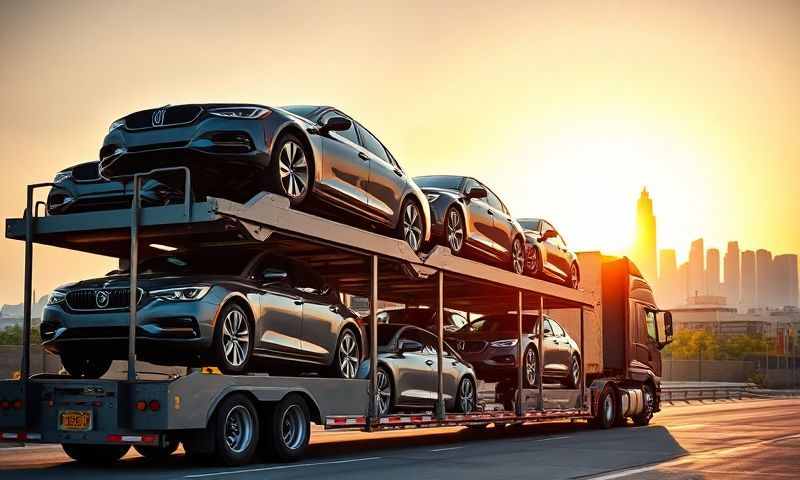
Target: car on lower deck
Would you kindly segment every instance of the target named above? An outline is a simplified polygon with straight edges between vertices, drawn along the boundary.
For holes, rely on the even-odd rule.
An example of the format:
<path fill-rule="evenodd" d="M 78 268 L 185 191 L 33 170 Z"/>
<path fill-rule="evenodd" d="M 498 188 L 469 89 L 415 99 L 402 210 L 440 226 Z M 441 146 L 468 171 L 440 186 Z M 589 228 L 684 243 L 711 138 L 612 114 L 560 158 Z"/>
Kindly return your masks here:
<path fill-rule="evenodd" d="M 570 250 L 562 237 L 549 221 L 536 218 L 523 218 L 518 221 L 525 231 L 526 249 L 525 271 L 528 275 L 561 283 L 571 288 L 577 289 L 580 284 L 580 266 L 576 254 Z"/>
<path fill-rule="evenodd" d="M 429 208 L 424 195 L 386 147 L 363 125 L 334 107 L 324 106 L 289 106 L 280 108 L 251 104 L 192 104 L 161 107 L 135 112 L 113 122 L 100 150 L 100 174 L 110 180 L 129 178 L 132 174 L 168 167 L 189 167 L 195 196 L 216 196 L 244 203 L 261 191 L 269 191 L 288 197 L 292 208 L 313 209 L 316 213 L 342 220 L 356 219 L 379 227 L 406 241 L 415 252 L 419 250 L 430 234 Z"/>
<path fill-rule="evenodd" d="M 139 359 L 158 364 L 196 366 L 215 365 L 224 373 L 239 374 L 264 368 L 270 372 L 318 371 L 335 377 L 354 378 L 364 350 L 357 315 L 341 302 L 339 293 L 327 285 L 323 278 L 301 262 L 266 251 L 262 248 L 201 247 L 192 250 L 172 252 L 149 257 L 139 264 L 137 340 L 136 350 Z M 97 378 L 105 373 L 113 360 L 127 358 L 130 288 L 129 273 L 113 272 L 106 276 L 61 286 L 52 293 L 44 310 L 40 329 L 43 348 L 60 356 L 65 369 L 74 377 Z"/>
<path fill-rule="evenodd" d="M 426 195 L 431 210 L 431 243 L 449 247 L 452 254 L 474 258 L 500 266 L 519 274 L 523 274 L 524 266 L 525 240 L 523 230 L 498 196 L 482 183 L 472 177 L 449 175 L 416 176 L 415 181 Z"/>
<path fill-rule="evenodd" d="M 416 326 L 433 333 L 438 332 L 438 322 L 436 318 L 437 309 L 433 308 L 408 307 L 404 308 L 385 309 L 377 313 L 377 319 L 379 323 L 390 324 L 403 324 Z M 454 332 L 465 326 L 468 322 L 467 318 L 459 312 L 448 309 L 444 309 L 444 315 L 443 328 L 445 332 Z"/>

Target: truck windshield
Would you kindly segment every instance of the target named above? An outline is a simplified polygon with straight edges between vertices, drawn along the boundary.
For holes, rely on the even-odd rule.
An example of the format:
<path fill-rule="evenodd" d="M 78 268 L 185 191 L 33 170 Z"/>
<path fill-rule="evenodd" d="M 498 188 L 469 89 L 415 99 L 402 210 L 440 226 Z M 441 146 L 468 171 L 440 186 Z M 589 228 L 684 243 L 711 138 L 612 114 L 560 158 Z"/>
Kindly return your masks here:
<path fill-rule="evenodd" d="M 517 314 L 504 314 L 502 315 L 491 315 L 483 317 L 465 326 L 460 330 L 467 331 L 486 333 L 517 331 Z M 522 328 L 524 332 L 538 332 L 538 328 L 534 331 L 538 319 L 538 315 L 523 315 L 523 323 Z"/>

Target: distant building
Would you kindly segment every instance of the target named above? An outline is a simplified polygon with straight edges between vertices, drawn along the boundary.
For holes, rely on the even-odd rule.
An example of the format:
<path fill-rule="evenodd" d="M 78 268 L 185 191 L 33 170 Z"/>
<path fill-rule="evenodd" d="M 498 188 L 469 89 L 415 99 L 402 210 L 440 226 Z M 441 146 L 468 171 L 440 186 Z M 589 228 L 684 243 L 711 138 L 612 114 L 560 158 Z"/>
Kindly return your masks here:
<path fill-rule="evenodd" d="M 756 250 L 756 299 L 755 304 L 759 306 L 768 306 L 773 305 L 774 300 L 773 283 L 773 276 L 771 271 L 772 265 L 772 255 L 770 251 L 763 249 Z"/>
<path fill-rule="evenodd" d="M 741 277 L 740 304 L 750 306 L 756 305 L 756 264 L 755 253 L 751 250 L 744 250 L 741 255 Z"/>
<path fill-rule="evenodd" d="M 696 296 L 706 294 L 705 281 L 704 248 L 704 243 L 702 238 L 692 241 L 690 251 L 688 265 L 688 284 L 689 296 Z"/>
<path fill-rule="evenodd" d="M 676 253 L 675 249 L 663 249 L 659 251 L 659 264 L 658 269 L 659 273 L 659 277 L 656 283 L 656 293 L 659 304 L 667 307 L 681 304 L 685 299 L 679 283 Z"/>
<path fill-rule="evenodd" d="M 725 305 L 725 298 L 718 296 L 696 296 L 688 299 L 689 304 L 671 309 L 675 331 L 690 330 L 706 330 L 721 338 L 737 335 L 749 335 L 756 336 L 765 335 L 768 330 L 768 320 L 763 318 L 755 318 L 751 315 L 739 315 L 735 306 Z"/>
<path fill-rule="evenodd" d="M 652 282 L 658 278 L 658 274 L 656 262 L 656 252 L 657 248 L 656 239 L 656 218 L 653 213 L 653 203 L 646 188 L 643 188 L 637 203 L 636 224 L 636 237 L 633 250 L 631 254 L 633 260 L 645 278 Z"/>
<path fill-rule="evenodd" d="M 797 255 L 792 254 L 776 255 L 772 263 L 772 283 L 775 297 L 773 305 L 777 307 L 798 307 L 798 291 L 800 288 L 798 285 L 798 259 Z"/>
<path fill-rule="evenodd" d="M 720 253 L 718 249 L 713 248 L 706 251 L 706 270 L 705 283 L 706 289 L 705 293 L 710 296 L 717 296 L 721 295 L 720 274 Z"/>
<path fill-rule="evenodd" d="M 678 296 L 677 300 L 676 305 L 680 305 L 685 304 L 687 300 L 690 296 L 689 289 L 689 266 L 688 262 L 683 262 L 685 263 L 681 264 L 678 270 L 678 277 L 677 288 Z"/>
<path fill-rule="evenodd" d="M 723 290 L 729 305 L 735 305 L 739 304 L 740 298 L 740 254 L 738 242 L 732 241 L 727 244 L 727 250 L 724 257 L 724 286 Z"/>

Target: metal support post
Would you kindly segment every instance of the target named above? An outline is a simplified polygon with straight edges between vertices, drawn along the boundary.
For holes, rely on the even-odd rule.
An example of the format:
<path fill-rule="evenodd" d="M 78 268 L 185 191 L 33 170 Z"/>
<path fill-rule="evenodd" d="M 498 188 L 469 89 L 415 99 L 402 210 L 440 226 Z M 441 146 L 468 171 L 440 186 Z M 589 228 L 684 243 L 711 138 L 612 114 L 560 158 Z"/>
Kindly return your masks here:
<path fill-rule="evenodd" d="M 523 328 L 522 330 L 523 317 L 522 313 L 523 307 L 523 294 L 522 290 L 518 290 L 517 295 L 517 352 L 517 374 L 517 386 L 516 405 L 515 412 L 517 416 L 521 416 L 524 414 L 525 408 L 523 404 L 525 400 L 525 396 L 523 390 L 523 378 L 524 372 L 523 355 Z"/>
<path fill-rule="evenodd" d="M 543 372 L 544 358 L 543 354 L 544 346 L 544 297 L 540 295 L 539 314 L 538 363 L 536 373 L 536 380 L 538 383 L 538 410 L 543 411 L 544 409 L 543 386 Z"/>
<path fill-rule="evenodd" d="M 25 251 L 24 294 L 22 345 L 22 350 L 20 372 L 20 377 L 23 382 L 27 383 L 30 373 L 30 333 L 31 329 L 32 291 L 32 267 L 33 245 L 33 197 L 34 185 L 29 185 L 27 189 L 25 219 L 26 234 L 25 243 Z"/>
<path fill-rule="evenodd" d="M 438 420 L 444 420 L 445 416 L 445 405 L 443 395 L 443 353 L 444 343 L 443 339 L 444 333 L 443 325 L 444 311 L 444 274 L 441 270 L 436 273 L 437 288 L 437 311 L 436 315 L 437 321 L 437 399 L 435 407 L 436 416 Z"/>
<path fill-rule="evenodd" d="M 581 367 L 579 380 L 580 388 L 580 400 L 579 404 L 581 410 L 586 409 L 586 387 L 585 352 L 585 310 L 582 305 L 580 308 L 580 357 Z"/>
<path fill-rule="evenodd" d="M 140 175 L 134 175 L 133 180 L 133 196 L 131 204 L 130 253 L 130 282 L 128 347 L 128 359 L 127 378 L 130 383 L 136 381 L 136 331 L 138 311 L 138 290 L 138 231 L 139 215 L 140 193 Z"/>
<path fill-rule="evenodd" d="M 378 421 L 377 390 L 378 343 L 377 338 L 378 331 L 377 324 L 378 284 L 378 255 L 371 255 L 370 260 L 370 296 L 369 300 L 370 304 L 369 327 L 370 355 L 370 363 L 369 392 L 370 396 L 369 407 L 369 416 L 368 429 L 371 429 L 372 425 Z"/>

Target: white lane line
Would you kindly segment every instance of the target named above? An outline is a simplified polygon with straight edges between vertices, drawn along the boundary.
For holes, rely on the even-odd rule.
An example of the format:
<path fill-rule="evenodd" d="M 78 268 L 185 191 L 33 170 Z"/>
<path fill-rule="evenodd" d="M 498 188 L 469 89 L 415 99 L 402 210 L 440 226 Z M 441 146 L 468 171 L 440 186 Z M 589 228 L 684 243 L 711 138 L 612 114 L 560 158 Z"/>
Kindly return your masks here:
<path fill-rule="evenodd" d="M 536 440 L 536 442 L 540 442 L 552 440 L 566 439 L 571 437 L 569 436 L 557 436 L 555 437 L 549 437 L 541 439 Z"/>
<path fill-rule="evenodd" d="M 200 478 L 214 476 L 218 476 L 267 471 L 307 467 L 342 464 L 369 461 L 381 459 L 383 457 L 365 457 L 367 458 L 362 458 L 334 461 L 299 464 L 282 465 L 267 467 L 236 470 L 230 470 L 188 475 L 184 476 L 184 478 Z"/>
<path fill-rule="evenodd" d="M 434 449 L 431 450 L 431 452 L 437 452 L 455 450 L 464 448 L 464 446 L 456 446 L 454 447 L 449 447 Z"/>
<path fill-rule="evenodd" d="M 668 426 L 667 429 L 671 431 L 672 430 L 693 429 L 702 428 L 708 426 L 708 424 L 704 424 L 700 423 L 701 424 L 685 424 L 672 426 Z"/>

